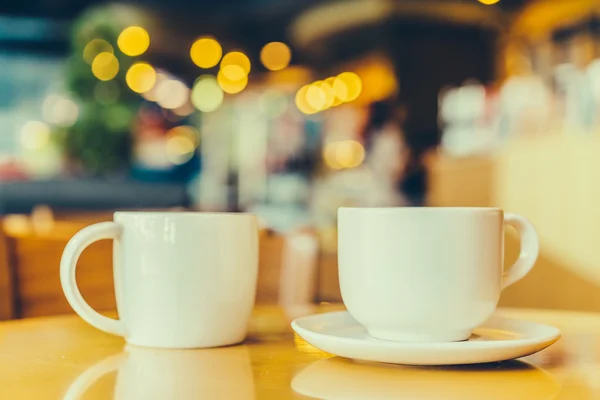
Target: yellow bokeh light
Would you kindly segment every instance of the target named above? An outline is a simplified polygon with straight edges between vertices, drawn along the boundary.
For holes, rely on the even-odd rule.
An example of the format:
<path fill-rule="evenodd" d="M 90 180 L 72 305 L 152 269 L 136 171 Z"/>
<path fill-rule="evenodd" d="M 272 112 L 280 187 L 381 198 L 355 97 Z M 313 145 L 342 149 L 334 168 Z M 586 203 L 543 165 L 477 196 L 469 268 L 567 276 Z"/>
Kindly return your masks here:
<path fill-rule="evenodd" d="M 342 166 L 338 163 L 336 155 L 338 142 L 332 142 L 325 145 L 323 152 L 323 156 L 324 160 L 328 167 L 338 170 L 338 169 L 342 169 Z"/>
<path fill-rule="evenodd" d="M 4 217 L 3 226 L 3 230 L 8 234 L 13 237 L 21 237 L 25 235 L 29 235 L 32 230 L 32 222 L 28 215 L 16 214 L 9 214 Z"/>
<path fill-rule="evenodd" d="M 180 136 L 176 136 L 168 139 L 166 146 L 167 159 L 172 163 L 176 165 L 180 165 L 190 160 L 193 156 L 194 151 L 194 147 L 193 143 L 188 138 Z"/>
<path fill-rule="evenodd" d="M 50 130 L 49 126 L 42 122 L 38 121 L 28 121 L 22 128 L 20 134 L 20 141 L 23 148 L 30 150 L 38 150 L 44 148 L 50 141 Z"/>
<path fill-rule="evenodd" d="M 140 63 L 136 63 L 129 68 L 126 75 L 126 80 L 127 84 L 131 90 L 137 93 L 144 93 L 152 89 L 156 82 L 156 71 L 150 64 L 141 62 Z"/>
<path fill-rule="evenodd" d="M 220 87 L 214 76 L 210 75 L 203 75 L 198 78 L 194 84 L 191 96 L 192 103 L 200 112 L 210 112 L 214 111 L 220 107 L 223 101 L 224 95 L 223 91 Z"/>
<path fill-rule="evenodd" d="M 289 47 L 285 44 L 281 42 L 271 42 L 263 47 L 260 53 L 260 57 L 261 61 L 266 68 L 272 71 L 276 71 L 281 70 L 285 68 L 289 65 L 291 58 L 291 51 Z"/>
<path fill-rule="evenodd" d="M 218 72 L 227 79 L 231 81 L 239 81 L 248 76 L 245 71 L 241 66 L 237 65 L 226 65 Z"/>
<path fill-rule="evenodd" d="M 184 106 L 188 101 L 190 89 L 182 82 L 174 79 L 161 80 L 162 81 L 156 85 L 156 102 L 162 107 L 166 109 L 177 109 Z"/>
<path fill-rule="evenodd" d="M 225 67 L 232 65 L 240 66 L 247 76 L 250 72 L 251 68 L 251 64 L 249 58 L 245 54 L 240 52 L 234 51 L 235 52 L 230 52 L 225 55 L 222 59 L 220 65 L 221 69 L 225 69 Z"/>
<path fill-rule="evenodd" d="M 363 145 L 359 142 L 355 140 L 343 140 L 345 141 L 330 142 L 324 147 L 323 154 L 324 161 L 330 168 L 335 169 L 354 168 L 362 164 L 365 158 L 365 150 Z"/>
<path fill-rule="evenodd" d="M 96 78 L 103 81 L 107 81 L 113 79 L 117 74 L 119 70 L 119 63 L 116 57 L 112 53 L 106 52 L 102 52 L 95 57 L 92 63 L 92 72 Z"/>
<path fill-rule="evenodd" d="M 241 79 L 237 80 L 232 80 L 225 74 L 225 70 L 223 69 L 218 72 L 217 79 L 219 85 L 224 92 L 231 94 L 239 93 L 247 86 L 248 80 L 248 76 L 243 73 Z"/>
<path fill-rule="evenodd" d="M 97 38 L 92 40 L 84 47 L 83 54 L 83 58 L 88 64 L 92 64 L 95 57 L 99 54 L 103 52 L 114 54 L 114 50 L 111 44 L 106 41 L 102 39 Z"/>
<path fill-rule="evenodd" d="M 190 126 L 180 126 L 173 128 L 167 133 L 166 152 L 167 159 L 174 165 L 180 165 L 185 163 L 192 158 L 199 142 L 198 138 L 199 136 L 196 130 Z"/>
<path fill-rule="evenodd" d="M 347 86 L 343 80 L 337 79 L 336 77 L 332 77 L 325 80 L 332 88 L 334 92 L 335 96 L 333 106 L 336 106 L 342 103 L 346 99 L 348 98 L 348 90 Z"/>
<path fill-rule="evenodd" d="M 117 43 L 118 47 L 125 55 L 132 56 L 138 56 L 144 53 L 148 49 L 150 42 L 150 38 L 148 32 L 144 28 L 137 26 L 130 26 L 122 31 L 118 38 Z"/>
<path fill-rule="evenodd" d="M 306 92 L 306 100 L 310 107 L 318 111 L 321 111 L 325 109 L 327 100 L 327 96 L 321 86 L 321 81 L 314 83 L 309 86 Z"/>
<path fill-rule="evenodd" d="M 353 168 L 359 166 L 364 161 L 365 155 L 365 150 L 362 144 L 355 140 L 346 140 L 337 143 L 335 155 L 338 164 L 343 168 Z"/>
<path fill-rule="evenodd" d="M 344 72 L 337 76 L 334 82 L 333 88 L 337 96 L 339 96 L 340 100 L 344 102 L 350 102 L 358 98 L 358 97 L 362 91 L 362 81 L 358 75 L 354 73 L 350 72 Z"/>
<path fill-rule="evenodd" d="M 190 50 L 190 56 L 192 60 L 198 67 L 205 68 L 211 68 L 218 64 L 222 56 L 222 47 L 215 39 L 209 38 L 200 38 L 193 43 Z"/>
<path fill-rule="evenodd" d="M 172 138 L 170 137 L 180 136 L 185 137 L 193 142 L 194 147 L 198 147 L 200 135 L 196 128 L 192 126 L 186 125 L 181 125 L 183 126 L 178 126 L 171 129 L 167 132 L 167 137 Z"/>
<path fill-rule="evenodd" d="M 299 89 L 295 98 L 295 103 L 298 109 L 303 113 L 308 115 L 316 113 L 318 110 L 314 109 L 307 101 L 307 92 L 311 85 L 306 85 Z"/>
<path fill-rule="evenodd" d="M 325 104 L 323 108 L 323 109 L 327 109 L 333 106 L 336 97 L 332 86 L 326 79 L 325 81 L 321 81 L 318 83 L 321 89 L 325 95 Z"/>
<path fill-rule="evenodd" d="M 477 0 L 481 3 L 485 5 L 492 5 L 497 3 L 501 0 Z"/>

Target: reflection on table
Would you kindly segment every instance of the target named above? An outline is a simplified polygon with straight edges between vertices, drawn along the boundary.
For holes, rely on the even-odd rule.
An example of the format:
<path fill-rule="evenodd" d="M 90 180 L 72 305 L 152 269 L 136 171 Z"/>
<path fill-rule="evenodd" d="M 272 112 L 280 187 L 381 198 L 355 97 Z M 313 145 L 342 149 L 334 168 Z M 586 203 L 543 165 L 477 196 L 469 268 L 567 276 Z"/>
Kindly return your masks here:
<path fill-rule="evenodd" d="M 3 398 L 20 400 L 43 399 L 113 399 L 187 398 L 284 400 L 304 398 L 308 395 L 323 398 L 344 398 L 371 399 L 375 398 L 446 399 L 563 399 L 588 400 L 600 398 L 599 374 L 600 366 L 600 314 L 508 309 L 498 311 L 503 316 L 558 326 L 563 332 L 562 339 L 544 351 L 517 361 L 458 367 L 411 367 L 352 361 L 335 357 L 315 348 L 290 331 L 290 313 L 280 307 L 258 306 L 253 316 L 248 339 L 241 345 L 214 349 L 183 351 L 170 351 L 125 347 L 122 339 L 97 331 L 75 316 L 56 317 L 0 322 L 0 382 Z M 318 306 L 301 311 L 308 312 L 336 310 L 341 306 Z"/>
<path fill-rule="evenodd" d="M 463 399 L 478 400 L 499 400 L 521 398 L 532 400 L 553 399 L 560 391 L 560 384 L 547 372 L 523 361 L 511 361 L 500 363 L 438 368 L 413 367 L 359 362 L 337 357 L 313 363 L 296 376 L 292 382 L 293 389 L 301 394 L 322 399 L 366 399 L 370 398 L 385 399 L 433 399 L 455 400 Z"/>

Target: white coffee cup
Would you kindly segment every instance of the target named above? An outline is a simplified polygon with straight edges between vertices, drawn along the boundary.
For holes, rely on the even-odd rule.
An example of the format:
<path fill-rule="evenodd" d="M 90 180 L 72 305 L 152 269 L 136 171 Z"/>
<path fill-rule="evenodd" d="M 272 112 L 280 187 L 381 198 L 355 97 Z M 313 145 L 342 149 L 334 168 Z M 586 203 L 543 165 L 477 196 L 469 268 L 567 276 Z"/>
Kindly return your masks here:
<path fill-rule="evenodd" d="M 162 348 L 198 348 L 228 345 L 242 341 L 245 337 L 254 302 L 258 269 L 258 232 L 256 216 L 245 214 L 170 212 L 116 212 L 113 222 L 98 223 L 85 228 L 76 234 L 67 245 L 61 260 L 60 272 L 63 291 L 72 308 L 86 321 L 98 329 L 125 337 L 127 342 L 135 345 Z M 99 314 L 85 302 L 76 284 L 76 263 L 83 250 L 92 243 L 102 239 L 114 239 L 114 275 L 116 299 L 120 320 L 115 320 Z"/>
<path fill-rule="evenodd" d="M 523 217 L 512 214 L 504 215 L 502 209 L 492 208 L 341 208 L 338 212 L 338 254 L 340 284 L 343 301 L 351 315 L 366 328 L 371 336 L 383 340 L 410 342 L 445 342 L 467 340 L 474 328 L 486 321 L 496 309 L 501 290 L 521 279 L 531 270 L 538 256 L 539 244 L 535 228 Z M 518 261 L 503 273 L 504 247 L 504 223 L 513 226 L 521 236 L 521 251 Z"/>

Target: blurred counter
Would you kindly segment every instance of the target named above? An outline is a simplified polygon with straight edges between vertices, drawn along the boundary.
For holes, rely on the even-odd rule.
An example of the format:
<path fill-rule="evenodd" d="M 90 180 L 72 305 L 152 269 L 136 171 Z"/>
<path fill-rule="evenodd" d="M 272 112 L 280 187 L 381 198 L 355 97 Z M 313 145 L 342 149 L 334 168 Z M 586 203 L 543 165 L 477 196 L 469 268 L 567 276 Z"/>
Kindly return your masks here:
<path fill-rule="evenodd" d="M 28 214 L 38 205 L 43 204 L 55 210 L 82 211 L 99 211 L 121 209 L 148 209 L 157 208 L 188 207 L 190 202 L 186 187 L 184 184 L 145 183 L 129 180 L 119 180 L 111 181 L 88 179 L 84 180 L 68 179 L 59 180 L 27 181 L 0 182 L 0 215 L 13 214 Z"/>
<path fill-rule="evenodd" d="M 524 137 L 513 140 L 499 153 L 494 156 L 457 159 L 436 155 L 428 160 L 429 182 L 428 204 L 439 206 L 498 206 L 508 211 L 524 215 L 536 225 L 541 241 L 541 251 L 540 258 L 533 272 L 522 281 L 507 290 L 502 299 L 503 305 L 589 310 L 600 311 L 600 247 L 597 243 L 600 233 L 600 136 L 572 135 L 551 135 L 544 137 Z M 509 233 L 507 237 L 507 256 L 506 265 L 511 265 L 518 253 L 518 239 Z"/>

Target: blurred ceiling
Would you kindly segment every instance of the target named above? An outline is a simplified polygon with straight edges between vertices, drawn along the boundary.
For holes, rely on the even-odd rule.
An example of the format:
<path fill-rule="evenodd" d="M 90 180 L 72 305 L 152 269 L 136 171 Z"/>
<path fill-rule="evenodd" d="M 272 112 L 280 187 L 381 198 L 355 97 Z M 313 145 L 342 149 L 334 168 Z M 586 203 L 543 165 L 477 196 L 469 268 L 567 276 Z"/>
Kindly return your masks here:
<path fill-rule="evenodd" d="M 309 29 L 302 29 L 313 39 L 302 42 L 301 37 L 290 37 L 290 28 L 298 18 L 313 11 L 338 5 L 343 8 L 354 3 L 363 3 L 361 8 L 369 10 L 372 4 L 396 7 L 395 13 L 406 4 L 429 11 L 446 3 L 463 5 L 484 13 L 489 11 L 500 12 L 511 12 L 520 8 L 529 0 L 502 0 L 496 5 L 488 7 L 481 5 L 475 0 L 370 0 L 364 1 L 342 0 L 170 0 L 125 0 L 117 2 L 149 10 L 166 41 L 174 35 L 186 41 L 201 34 L 212 34 L 235 47 L 240 47 L 252 54 L 258 54 L 262 46 L 269 41 L 284 41 L 294 46 L 295 61 L 312 63 L 316 60 L 328 64 L 331 60 L 325 60 L 322 49 L 328 42 L 322 39 L 324 32 L 315 32 L 331 24 L 331 20 L 316 24 L 309 23 Z M 0 48 L 30 49 L 44 52 L 65 53 L 69 49 L 69 23 L 88 8 L 109 3 L 97 0 L 32 0 L 28 1 L 0 1 Z M 368 31 L 373 32 L 368 23 L 362 22 L 352 29 L 333 30 L 336 34 L 342 32 L 359 38 Z M 354 49 L 359 50 L 361 40 L 353 40 Z M 369 38 L 363 37 L 362 42 L 367 43 Z M 317 46 L 310 44 L 316 40 Z M 336 38 L 326 40 L 340 40 Z M 167 55 L 165 62 L 169 62 Z"/>
<path fill-rule="evenodd" d="M 437 94 L 444 85 L 461 83 L 468 77 L 487 83 L 493 76 L 494 44 L 497 29 L 505 25 L 511 15 L 532 0 L 501 0 L 494 6 L 485 6 L 474 0 L 188 0 L 129 0 L 119 2 L 145 10 L 152 25 L 153 45 L 147 56 L 154 66 L 164 68 L 190 82 L 197 77 L 198 71 L 189 58 L 189 47 L 195 38 L 204 34 L 215 35 L 227 50 L 240 48 L 252 59 L 253 71 L 262 70 L 256 59 L 263 45 L 271 41 L 283 41 L 291 44 L 294 63 L 306 65 L 323 78 L 339 65 L 366 53 L 378 52 L 388 55 L 402 85 L 403 101 L 412 116 L 406 123 L 412 148 L 425 148 L 437 142 Z M 14 16 L 23 21 L 53 21 L 57 24 L 40 31 L 32 42 L 39 49 L 46 51 L 54 46 L 68 52 L 70 22 L 90 7 L 109 3 L 95 0 L 15 0 L 0 2 L 0 47 L 11 43 L 10 35 L 28 37 L 33 30 L 22 28 L 20 21 L 12 21 L 12 29 L 6 29 L 1 17 Z M 48 32 L 62 32 L 58 36 Z M 27 40 L 22 40 L 19 50 Z"/>
<path fill-rule="evenodd" d="M 196 11 L 202 11 L 197 16 L 205 15 L 209 16 L 217 14 L 234 14 L 251 16 L 255 13 L 266 13 L 274 15 L 292 13 L 308 8 L 313 4 L 331 2 L 331 0 L 227 0 L 223 1 L 209 0 L 197 0 L 193 2 L 186 0 L 126 0 L 120 2 L 161 8 L 178 9 L 184 12 L 189 13 Z M 31 0 L 25 1 L 0 2 L 0 14 L 8 15 L 31 16 L 45 17 L 59 19 L 70 19 L 75 17 L 82 11 L 91 6 L 108 3 L 100 0 Z M 506 10 L 515 10 L 532 0 L 502 0 L 496 5 Z M 473 3 L 477 0 L 461 0 L 466 3 Z M 424 4 L 428 0 L 422 0 Z"/>
<path fill-rule="evenodd" d="M 220 0 L 123 0 L 118 3 L 145 9 L 152 19 L 157 38 L 150 55 L 156 64 L 183 76 L 196 71 L 192 66 L 181 62 L 181 54 L 187 54 L 189 43 L 202 34 L 213 34 L 228 48 L 240 48 L 251 57 L 258 55 L 263 45 L 271 41 L 284 41 L 292 46 L 295 63 L 310 65 L 318 70 L 326 70 L 335 64 L 372 50 L 375 42 L 383 52 L 395 52 L 397 47 L 395 34 L 410 35 L 412 31 L 399 31 L 395 25 L 408 25 L 418 30 L 420 25 L 429 26 L 421 14 L 428 14 L 434 25 L 452 19 L 454 24 L 469 24 L 480 27 L 489 22 L 499 24 L 505 15 L 518 10 L 530 0 L 501 0 L 495 6 L 480 5 L 477 0 Z M 27 1 L 0 1 L 0 48 L 29 49 L 65 55 L 69 50 L 70 23 L 88 8 L 111 3 L 97 0 L 31 0 Z"/>

